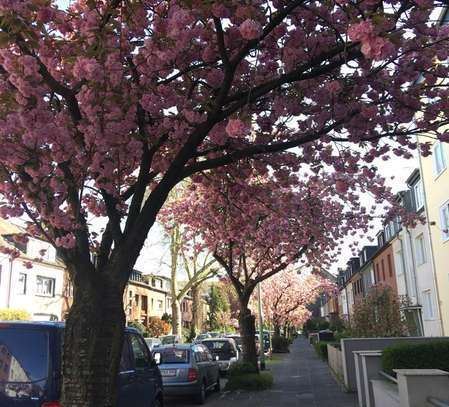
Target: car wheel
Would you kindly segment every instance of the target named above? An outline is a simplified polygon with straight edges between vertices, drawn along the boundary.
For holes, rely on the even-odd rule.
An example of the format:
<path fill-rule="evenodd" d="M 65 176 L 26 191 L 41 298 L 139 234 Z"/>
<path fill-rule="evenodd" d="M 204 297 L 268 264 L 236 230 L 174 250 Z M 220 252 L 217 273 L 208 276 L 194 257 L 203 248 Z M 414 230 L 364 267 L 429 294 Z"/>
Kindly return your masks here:
<path fill-rule="evenodd" d="M 215 386 L 214 387 L 214 391 L 216 392 L 220 392 L 221 388 L 220 377 L 220 375 L 217 376 L 217 381 Z"/>
<path fill-rule="evenodd" d="M 201 385 L 199 392 L 197 396 L 197 404 L 199 404 L 201 405 L 205 403 L 206 399 L 206 386 L 204 382 Z"/>

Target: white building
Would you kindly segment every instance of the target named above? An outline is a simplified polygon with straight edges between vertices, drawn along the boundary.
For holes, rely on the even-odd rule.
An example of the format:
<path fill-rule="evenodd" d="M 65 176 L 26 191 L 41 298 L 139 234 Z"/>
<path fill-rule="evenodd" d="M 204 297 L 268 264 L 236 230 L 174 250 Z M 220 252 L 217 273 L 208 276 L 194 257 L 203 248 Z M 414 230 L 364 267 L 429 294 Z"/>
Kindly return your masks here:
<path fill-rule="evenodd" d="M 26 244 L 16 242 L 13 237 L 23 234 L 24 230 L 0 218 L 0 246 L 17 250 L 20 256 L 12 260 L 8 254 L 0 253 L 0 308 L 26 310 L 34 320 L 60 320 L 62 316 L 64 299 L 64 265 L 56 259 L 56 251 L 49 243 L 32 237 Z M 37 257 L 43 260 L 36 261 Z"/>
<path fill-rule="evenodd" d="M 441 320 L 438 307 L 434 264 L 430 248 L 429 227 L 428 223 L 424 224 L 418 223 L 414 228 L 408 228 L 401 225 L 396 236 L 392 241 L 398 291 L 398 295 L 403 299 L 403 307 L 409 326 L 416 326 L 416 331 L 410 334 L 429 336 L 442 336 Z M 424 197 L 419 170 L 415 170 L 408 179 L 409 190 L 401 193 L 402 204 L 409 210 L 415 211 L 419 214 L 424 216 Z"/>

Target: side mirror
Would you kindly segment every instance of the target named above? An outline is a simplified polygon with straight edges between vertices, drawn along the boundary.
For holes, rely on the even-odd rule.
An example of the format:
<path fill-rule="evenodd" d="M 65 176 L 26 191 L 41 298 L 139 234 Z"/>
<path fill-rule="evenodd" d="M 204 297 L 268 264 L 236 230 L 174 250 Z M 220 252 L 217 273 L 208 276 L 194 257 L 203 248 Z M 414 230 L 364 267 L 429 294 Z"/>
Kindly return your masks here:
<path fill-rule="evenodd" d="M 161 353 L 157 352 L 158 353 L 154 353 L 153 358 L 156 365 L 160 365 L 161 361 Z"/>

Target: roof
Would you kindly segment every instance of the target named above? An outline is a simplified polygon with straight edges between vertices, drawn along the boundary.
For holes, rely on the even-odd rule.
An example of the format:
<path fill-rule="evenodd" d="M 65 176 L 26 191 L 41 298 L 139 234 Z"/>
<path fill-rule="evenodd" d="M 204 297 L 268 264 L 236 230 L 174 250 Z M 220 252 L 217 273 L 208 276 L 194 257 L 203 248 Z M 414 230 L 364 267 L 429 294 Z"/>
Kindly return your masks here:
<path fill-rule="evenodd" d="M 0 218 L 0 235 L 10 235 L 21 234 L 26 233 L 25 230 L 2 218 Z"/>

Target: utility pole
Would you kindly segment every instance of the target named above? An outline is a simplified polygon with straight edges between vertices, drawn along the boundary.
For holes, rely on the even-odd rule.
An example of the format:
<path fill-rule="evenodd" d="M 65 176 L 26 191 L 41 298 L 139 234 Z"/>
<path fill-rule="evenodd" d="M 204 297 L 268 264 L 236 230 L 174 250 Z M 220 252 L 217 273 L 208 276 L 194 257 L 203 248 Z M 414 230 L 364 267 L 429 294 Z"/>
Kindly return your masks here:
<path fill-rule="evenodd" d="M 258 300 L 259 322 L 259 332 L 260 354 L 260 368 L 261 370 L 265 370 L 266 366 L 265 362 L 264 345 L 263 319 L 262 310 L 262 299 L 261 282 L 259 282 L 258 287 Z"/>

